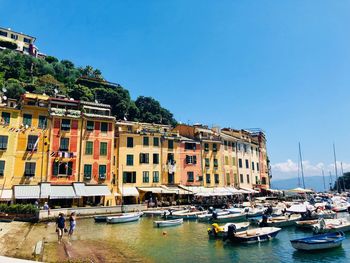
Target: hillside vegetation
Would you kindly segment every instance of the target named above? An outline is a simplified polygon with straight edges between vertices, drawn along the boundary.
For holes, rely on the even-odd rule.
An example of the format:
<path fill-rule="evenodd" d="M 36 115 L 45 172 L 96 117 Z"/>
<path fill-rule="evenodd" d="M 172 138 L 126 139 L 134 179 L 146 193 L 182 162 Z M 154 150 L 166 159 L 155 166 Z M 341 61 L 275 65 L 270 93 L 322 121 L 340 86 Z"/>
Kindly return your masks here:
<path fill-rule="evenodd" d="M 55 57 L 49 56 L 45 58 L 36 58 L 13 51 L 8 50 L 0 51 L 0 87 L 6 87 L 7 91 L 5 95 L 9 98 L 19 99 L 21 94 L 25 93 L 26 91 L 40 94 L 44 93 L 53 97 L 55 88 L 60 92 L 58 93 L 77 100 L 94 101 L 111 105 L 112 109 L 112 114 L 118 119 L 122 119 L 127 118 L 127 120 L 153 123 L 157 123 L 175 125 L 176 121 L 170 111 L 162 107 L 158 101 L 151 97 L 139 96 L 134 102 L 130 97 L 129 91 L 117 84 L 112 84 L 104 80 L 103 76 L 101 71 L 90 66 L 81 67 L 77 67 L 69 60 L 59 60 Z"/>

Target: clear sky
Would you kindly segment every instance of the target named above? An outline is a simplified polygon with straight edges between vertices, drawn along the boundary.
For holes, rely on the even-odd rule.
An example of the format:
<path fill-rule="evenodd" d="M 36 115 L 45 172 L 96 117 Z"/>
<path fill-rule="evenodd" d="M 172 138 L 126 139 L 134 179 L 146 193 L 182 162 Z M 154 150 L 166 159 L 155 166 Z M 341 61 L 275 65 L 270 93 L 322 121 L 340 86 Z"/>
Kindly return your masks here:
<path fill-rule="evenodd" d="M 130 91 L 132 98 L 142 95 L 154 97 L 174 113 L 177 120 L 187 123 L 199 123 L 237 128 L 262 128 L 267 134 L 269 155 L 273 166 L 274 179 L 296 176 L 299 140 L 302 145 L 306 176 L 320 175 L 322 166 L 327 174 L 333 162 L 332 143 L 336 143 L 338 160 L 343 161 L 345 170 L 350 170 L 349 102 L 350 94 L 350 1 L 294 0 L 238 0 L 205 1 L 177 0 L 139 1 L 135 0 L 93 1 L 35 1 L 24 1 L 0 0 L 0 26 L 23 32 L 37 37 L 37 45 L 42 52 L 63 59 L 69 59 L 79 66 L 90 65 L 100 69 L 107 80 L 119 83 Z"/>

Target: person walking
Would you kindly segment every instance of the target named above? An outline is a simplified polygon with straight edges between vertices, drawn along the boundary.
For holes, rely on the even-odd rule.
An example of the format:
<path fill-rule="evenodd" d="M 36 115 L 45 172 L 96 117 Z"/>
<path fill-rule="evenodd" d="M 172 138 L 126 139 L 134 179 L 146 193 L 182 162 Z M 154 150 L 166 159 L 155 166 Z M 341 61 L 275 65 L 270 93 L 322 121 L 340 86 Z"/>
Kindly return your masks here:
<path fill-rule="evenodd" d="M 72 212 L 69 218 L 70 227 L 69 229 L 68 236 L 70 240 L 72 236 L 76 227 L 76 216 L 75 212 Z"/>
<path fill-rule="evenodd" d="M 58 243 L 60 244 L 62 240 L 63 234 L 66 228 L 65 221 L 65 219 L 63 213 L 59 213 L 59 216 L 56 221 L 56 230 L 58 238 Z"/>

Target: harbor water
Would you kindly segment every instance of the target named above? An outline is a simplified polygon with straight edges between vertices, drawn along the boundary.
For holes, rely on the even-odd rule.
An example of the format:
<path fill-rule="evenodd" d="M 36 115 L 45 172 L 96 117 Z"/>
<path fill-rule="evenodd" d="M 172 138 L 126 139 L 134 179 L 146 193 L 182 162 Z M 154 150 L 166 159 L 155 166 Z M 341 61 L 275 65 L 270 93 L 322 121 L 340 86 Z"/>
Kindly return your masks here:
<path fill-rule="evenodd" d="M 118 262 L 122 261 L 139 262 L 256 262 L 349 262 L 350 254 L 350 235 L 344 241 L 342 247 L 320 252 L 303 252 L 297 251 L 290 245 L 290 240 L 312 235 L 312 232 L 301 231 L 294 227 L 283 228 L 275 239 L 264 243 L 246 245 L 226 243 L 220 240 L 212 240 L 208 238 L 207 229 L 211 225 L 194 221 L 185 221 L 183 225 L 165 228 L 153 228 L 153 221 L 159 219 L 155 217 L 142 217 L 140 221 L 121 224 L 115 224 L 95 223 L 93 219 L 85 219 L 79 220 L 74 238 L 68 246 L 77 251 L 85 249 L 80 242 L 86 242 L 86 246 L 92 245 L 101 250 L 102 262 Z M 53 223 L 49 226 L 42 224 L 38 225 L 34 231 L 46 236 L 47 243 L 45 249 L 46 259 L 53 259 L 57 252 L 54 248 L 59 246 L 55 240 L 55 227 Z M 124 257 L 117 260 L 120 256 Z"/>

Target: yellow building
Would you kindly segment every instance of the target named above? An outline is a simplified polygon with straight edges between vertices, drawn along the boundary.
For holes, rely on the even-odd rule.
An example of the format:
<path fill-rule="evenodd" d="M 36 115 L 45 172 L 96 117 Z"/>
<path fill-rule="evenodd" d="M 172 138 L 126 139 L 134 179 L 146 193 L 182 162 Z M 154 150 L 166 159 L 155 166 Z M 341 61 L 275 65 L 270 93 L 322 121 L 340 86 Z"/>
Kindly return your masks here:
<path fill-rule="evenodd" d="M 225 182 L 224 181 L 225 186 L 229 186 L 236 187 L 236 189 L 239 185 L 238 181 L 237 168 L 237 156 L 236 147 L 237 139 L 234 137 L 223 132 L 219 131 L 220 132 L 221 144 L 222 152 L 221 150 L 222 161 L 222 165 Z"/>

